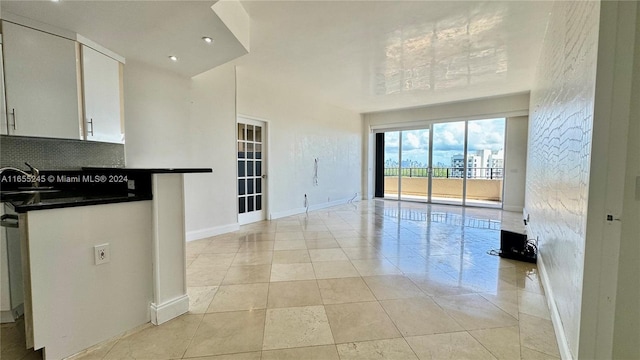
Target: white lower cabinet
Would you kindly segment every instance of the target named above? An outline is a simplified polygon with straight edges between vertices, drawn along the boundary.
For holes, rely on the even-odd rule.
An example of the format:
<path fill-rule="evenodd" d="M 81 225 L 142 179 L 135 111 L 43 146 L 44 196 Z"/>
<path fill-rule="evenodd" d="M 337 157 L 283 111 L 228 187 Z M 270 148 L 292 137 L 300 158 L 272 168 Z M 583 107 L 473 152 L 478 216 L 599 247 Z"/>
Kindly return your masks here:
<path fill-rule="evenodd" d="M 0 323 L 13 322 L 24 313 L 23 303 L 24 301 L 20 241 L 20 235 L 17 225 L 17 215 L 9 209 L 6 209 L 4 205 L 0 205 L 0 213 L 2 217 L 2 227 L 0 227 L 0 233 L 1 237 L 0 244 Z"/>
<path fill-rule="evenodd" d="M 25 280 L 27 298 L 25 315 L 28 346 L 30 342 L 29 326 L 32 328 L 32 344 L 35 350 L 43 348 L 46 359 L 61 359 L 149 322 L 150 318 L 149 306 L 153 299 L 152 244 L 152 201 L 138 201 L 121 203 L 32 211 L 26 212 L 23 235 L 25 239 L 26 261 L 29 270 Z M 108 244 L 109 261 L 96 266 L 94 246 Z"/>

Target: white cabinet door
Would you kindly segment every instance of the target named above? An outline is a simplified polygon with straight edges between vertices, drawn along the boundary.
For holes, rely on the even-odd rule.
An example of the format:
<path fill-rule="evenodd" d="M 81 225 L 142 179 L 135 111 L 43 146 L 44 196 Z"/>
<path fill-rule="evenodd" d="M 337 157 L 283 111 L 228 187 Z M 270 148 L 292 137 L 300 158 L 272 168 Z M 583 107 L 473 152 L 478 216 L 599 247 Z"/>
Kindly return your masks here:
<path fill-rule="evenodd" d="M 113 59 L 93 49 L 82 45 L 82 60 L 85 118 L 85 135 L 87 140 L 116 143 L 124 143 L 124 128 L 121 116 L 121 99 L 120 63 Z"/>
<path fill-rule="evenodd" d="M 3 21 L 3 37 L 7 120 L 9 124 L 9 134 L 16 135 L 75 139 L 81 139 L 78 75 L 79 52 L 74 41 L 11 23 Z"/>
<path fill-rule="evenodd" d="M 2 44 L 0 41 L 0 134 L 6 135 L 8 130 L 6 116 L 5 96 L 4 87 L 4 69 L 2 55 Z"/>
<path fill-rule="evenodd" d="M 24 313 L 22 305 L 24 301 L 20 235 L 20 230 L 16 227 L 9 227 L 1 226 L 0 231 L 0 310 L 0 322 L 12 322 Z M 9 214 L 17 216 L 15 212 L 5 207 L 5 205 L 0 205 L 0 214 Z M 13 222 L 9 218 L 8 222 Z"/>
<path fill-rule="evenodd" d="M 12 309 L 11 304 L 8 258 L 6 228 L 0 226 L 0 315 L 1 313 L 0 322 L 9 322 L 12 320 L 10 314 Z M 0 215 L 4 215 L 4 205 L 0 205 Z"/>

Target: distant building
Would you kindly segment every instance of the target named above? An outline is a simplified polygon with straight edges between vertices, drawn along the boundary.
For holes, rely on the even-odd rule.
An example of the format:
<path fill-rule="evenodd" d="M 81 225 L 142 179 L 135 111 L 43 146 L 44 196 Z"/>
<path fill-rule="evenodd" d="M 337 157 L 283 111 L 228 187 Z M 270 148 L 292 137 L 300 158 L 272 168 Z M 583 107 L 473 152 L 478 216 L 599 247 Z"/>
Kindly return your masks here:
<path fill-rule="evenodd" d="M 490 149 L 478 150 L 475 154 L 469 154 L 467 157 L 467 178 L 502 178 L 503 174 L 504 160 L 504 151 L 500 150 L 493 153 Z M 457 154 L 452 156 L 451 161 L 451 166 L 452 168 L 450 176 L 460 178 L 464 173 L 464 154 Z"/>
<path fill-rule="evenodd" d="M 494 154 L 491 154 L 489 161 L 490 166 L 489 167 L 493 169 L 493 177 L 496 178 L 496 177 L 501 178 L 503 177 L 504 165 L 504 150 L 501 149 Z"/>

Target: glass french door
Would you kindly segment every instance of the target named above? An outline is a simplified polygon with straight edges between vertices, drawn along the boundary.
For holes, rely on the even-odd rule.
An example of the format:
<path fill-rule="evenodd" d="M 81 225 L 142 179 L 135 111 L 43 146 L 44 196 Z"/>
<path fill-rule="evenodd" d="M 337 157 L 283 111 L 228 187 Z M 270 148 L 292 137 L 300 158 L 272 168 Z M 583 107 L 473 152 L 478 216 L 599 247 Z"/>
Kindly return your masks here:
<path fill-rule="evenodd" d="M 239 117 L 237 123 L 237 188 L 238 210 L 238 221 L 240 225 L 263 220 L 266 218 L 265 203 L 266 160 L 265 156 L 266 134 L 266 123 L 261 121 Z"/>

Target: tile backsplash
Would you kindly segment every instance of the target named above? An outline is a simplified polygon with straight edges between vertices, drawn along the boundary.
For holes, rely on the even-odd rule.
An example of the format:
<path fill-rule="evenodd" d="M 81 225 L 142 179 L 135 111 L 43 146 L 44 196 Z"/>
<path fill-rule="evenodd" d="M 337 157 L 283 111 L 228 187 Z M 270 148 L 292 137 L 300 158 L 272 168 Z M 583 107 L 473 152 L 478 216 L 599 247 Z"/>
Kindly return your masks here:
<path fill-rule="evenodd" d="M 59 170 L 78 169 L 85 166 L 104 167 L 125 167 L 124 145 L 76 140 L 42 138 L 30 137 L 8 136 L 2 135 L 0 139 L 0 167 L 11 166 L 26 169 L 25 161 L 42 170 Z"/>

